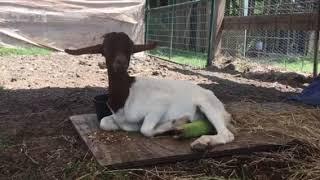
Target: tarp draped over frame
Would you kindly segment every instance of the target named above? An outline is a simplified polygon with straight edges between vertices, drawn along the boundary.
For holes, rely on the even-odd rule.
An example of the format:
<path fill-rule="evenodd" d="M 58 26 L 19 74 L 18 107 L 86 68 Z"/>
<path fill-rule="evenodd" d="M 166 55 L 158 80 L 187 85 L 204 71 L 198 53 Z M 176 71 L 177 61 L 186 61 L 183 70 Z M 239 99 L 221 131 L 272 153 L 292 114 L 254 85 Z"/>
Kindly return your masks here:
<path fill-rule="evenodd" d="M 48 47 L 59 50 L 67 48 L 78 48 L 88 45 L 92 45 L 101 42 L 101 38 L 103 34 L 114 31 L 121 31 L 126 33 L 137 43 L 142 43 L 144 38 L 144 0 L 0 0 L 0 46 L 23 46 L 32 45 Z"/>

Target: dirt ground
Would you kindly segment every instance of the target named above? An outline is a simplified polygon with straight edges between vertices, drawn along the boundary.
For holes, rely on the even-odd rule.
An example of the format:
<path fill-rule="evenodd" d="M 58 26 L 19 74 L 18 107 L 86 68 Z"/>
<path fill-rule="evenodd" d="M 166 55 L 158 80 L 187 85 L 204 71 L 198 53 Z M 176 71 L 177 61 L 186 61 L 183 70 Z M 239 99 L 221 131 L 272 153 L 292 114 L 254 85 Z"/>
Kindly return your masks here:
<path fill-rule="evenodd" d="M 268 179 L 275 176 L 271 173 L 276 169 L 284 168 L 286 164 L 272 163 L 265 164 L 253 171 L 248 170 L 249 163 L 253 161 L 255 156 L 263 156 L 259 153 L 251 156 L 241 156 L 234 160 L 227 159 L 217 160 L 210 159 L 172 164 L 127 171 L 110 171 L 106 173 L 103 168 L 98 166 L 87 147 L 82 141 L 68 119 L 71 115 L 94 112 L 93 97 L 106 91 L 107 83 L 106 69 L 101 66 L 105 59 L 98 55 L 83 56 L 73 57 L 59 52 L 48 56 L 14 57 L 0 57 L 0 106 L 0 179 L 74 179 L 78 178 L 85 179 L 91 177 L 115 179 L 177 179 L 181 178 L 190 179 L 194 177 L 235 177 L 239 178 L 246 177 L 258 179 Z M 226 104 L 234 102 L 286 102 L 286 97 L 301 91 L 302 83 L 293 85 L 272 80 L 262 81 L 260 77 L 266 78 L 266 75 L 245 77 L 237 71 L 223 71 L 213 67 L 202 70 L 196 70 L 186 66 L 182 66 L 151 58 L 146 59 L 134 58 L 131 63 L 130 74 L 138 76 L 148 76 L 158 78 L 165 78 L 189 80 L 211 90 Z M 283 169 L 283 176 L 276 176 L 285 179 L 287 171 Z M 271 154 L 262 154 L 267 157 Z"/>

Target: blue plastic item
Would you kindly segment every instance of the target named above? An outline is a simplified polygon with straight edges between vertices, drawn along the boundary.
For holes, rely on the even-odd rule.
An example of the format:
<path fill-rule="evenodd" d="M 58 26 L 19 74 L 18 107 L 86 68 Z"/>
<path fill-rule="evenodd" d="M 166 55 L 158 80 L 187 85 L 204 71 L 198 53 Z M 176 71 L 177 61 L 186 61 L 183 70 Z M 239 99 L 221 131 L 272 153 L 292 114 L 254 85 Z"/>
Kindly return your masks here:
<path fill-rule="evenodd" d="M 294 100 L 310 105 L 316 105 L 316 106 L 320 105 L 320 77 L 316 77 L 311 84 L 303 90 L 300 94 L 295 96 L 289 97 L 290 100 Z"/>

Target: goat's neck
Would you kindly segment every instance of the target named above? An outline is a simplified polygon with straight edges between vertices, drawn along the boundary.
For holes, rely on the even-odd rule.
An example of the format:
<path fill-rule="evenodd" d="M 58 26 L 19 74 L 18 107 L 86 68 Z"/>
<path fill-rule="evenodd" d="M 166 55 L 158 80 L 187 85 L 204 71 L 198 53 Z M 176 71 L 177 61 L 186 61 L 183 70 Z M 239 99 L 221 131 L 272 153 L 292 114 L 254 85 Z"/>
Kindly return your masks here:
<path fill-rule="evenodd" d="M 129 95 L 129 90 L 131 86 L 135 79 L 133 78 L 135 77 L 130 77 L 128 73 L 126 72 L 121 72 L 121 73 L 113 71 L 112 69 L 108 69 L 109 89 L 109 96 L 108 103 L 114 112 L 116 112 L 120 109 L 124 107 L 126 101 Z"/>

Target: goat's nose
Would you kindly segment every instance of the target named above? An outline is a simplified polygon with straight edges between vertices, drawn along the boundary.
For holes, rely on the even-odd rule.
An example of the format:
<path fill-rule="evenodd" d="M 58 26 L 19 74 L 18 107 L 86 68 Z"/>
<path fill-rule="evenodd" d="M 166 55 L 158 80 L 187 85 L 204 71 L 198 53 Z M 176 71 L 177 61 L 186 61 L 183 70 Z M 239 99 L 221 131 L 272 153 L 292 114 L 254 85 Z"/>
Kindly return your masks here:
<path fill-rule="evenodd" d="M 127 61 L 126 56 L 122 55 L 118 55 L 117 57 L 116 55 L 115 61 L 120 64 L 126 64 Z"/>
<path fill-rule="evenodd" d="M 114 66 L 115 70 L 126 70 L 128 68 L 128 64 L 125 56 L 117 56 L 115 59 Z"/>
<path fill-rule="evenodd" d="M 117 66 L 125 67 L 127 64 L 127 62 L 123 59 L 117 59 L 115 62 Z"/>

